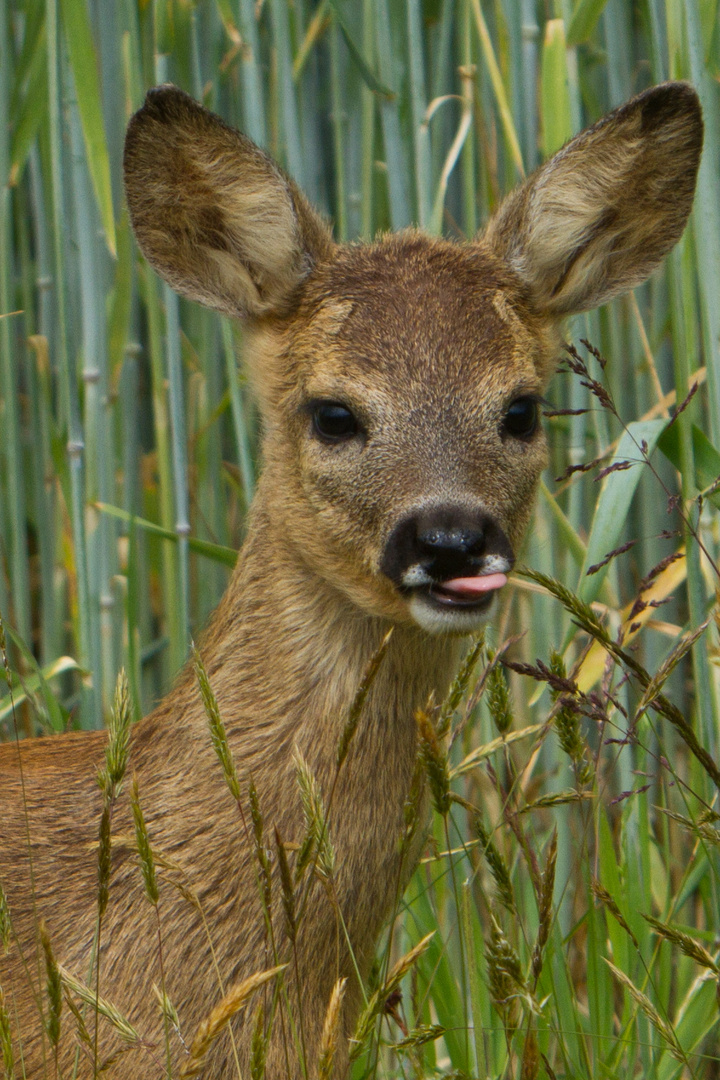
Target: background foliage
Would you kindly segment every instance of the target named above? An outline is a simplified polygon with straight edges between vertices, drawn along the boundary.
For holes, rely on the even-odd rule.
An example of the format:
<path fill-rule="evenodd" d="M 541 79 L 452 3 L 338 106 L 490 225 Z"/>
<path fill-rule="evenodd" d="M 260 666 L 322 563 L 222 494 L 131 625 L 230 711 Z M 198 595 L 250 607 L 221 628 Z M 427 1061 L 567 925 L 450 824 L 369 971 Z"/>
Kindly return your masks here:
<path fill-rule="evenodd" d="M 147 269 L 134 248 L 121 193 L 123 129 L 150 85 L 175 81 L 269 150 L 334 222 L 337 238 L 350 239 L 412 224 L 459 238 L 473 236 L 508 190 L 578 129 L 653 82 L 686 77 L 699 89 L 705 111 L 706 145 L 692 225 L 659 274 L 632 296 L 573 322 L 570 334 L 590 341 L 609 362 L 603 377 L 615 405 L 606 408 L 578 376 L 560 375 L 550 391 L 554 410 L 573 410 L 547 419 L 553 456 L 523 560 L 573 590 L 658 681 L 715 760 L 719 742 L 716 630 L 673 655 L 683 632 L 701 625 L 714 598 L 720 432 L 720 27 L 716 0 L 423 0 L 0 0 L 0 313 L 0 607 L 9 645 L 15 692 L 0 699 L 0 738 L 104 725 L 120 667 L 128 671 L 134 712 L 140 716 L 168 685 L 225 586 L 257 475 L 257 421 L 234 356 L 242 348 L 241 329 L 178 298 Z M 541 582 L 518 579 L 506 596 L 491 645 L 522 631 L 509 656 L 529 663 L 558 650 L 593 707 L 556 739 L 548 690 L 518 674 L 484 673 L 484 700 L 463 712 L 447 769 L 500 736 L 500 746 L 457 771 L 452 787 L 483 814 L 456 805 L 437 821 L 436 852 L 414 880 L 390 947 L 406 951 L 432 928 L 437 935 L 404 983 L 409 1046 L 377 1055 L 377 1038 L 355 1068 L 420 1075 L 457 1070 L 471 1076 L 720 1076 L 715 1032 L 717 971 L 639 917 L 645 912 L 714 953 L 720 909 L 714 784 L 671 722 L 649 709 L 597 642 L 578 668 L 588 638 Z M 593 471 L 563 475 L 568 465 L 613 458 L 632 464 L 597 483 Z M 669 603 L 632 610 L 643 578 L 659 566 L 644 600 Z M 631 539 L 636 544 L 589 577 L 586 570 Z M 670 411 L 695 383 L 700 389 L 669 428 Z M 541 927 L 545 962 L 540 973 L 531 966 Z M 495 891 L 505 872 L 514 888 L 499 905 Z M 401 1038 L 392 1018 L 380 1028 L 382 1042 Z M 510 747 L 508 724 L 515 731 L 539 725 Z M 601 377 L 600 365 L 587 353 L 589 380 Z"/>

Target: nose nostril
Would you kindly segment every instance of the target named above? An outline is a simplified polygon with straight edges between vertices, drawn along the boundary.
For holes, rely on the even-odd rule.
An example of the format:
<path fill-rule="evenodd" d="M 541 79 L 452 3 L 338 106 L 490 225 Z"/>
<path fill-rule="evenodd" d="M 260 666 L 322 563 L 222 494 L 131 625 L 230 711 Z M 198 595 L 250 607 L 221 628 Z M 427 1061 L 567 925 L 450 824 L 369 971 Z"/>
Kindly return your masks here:
<path fill-rule="evenodd" d="M 472 555 L 479 554 L 484 550 L 485 539 L 483 531 L 454 529 L 445 530 L 431 529 L 418 534 L 417 539 L 418 547 L 429 554 L 435 554 L 443 552 Z"/>

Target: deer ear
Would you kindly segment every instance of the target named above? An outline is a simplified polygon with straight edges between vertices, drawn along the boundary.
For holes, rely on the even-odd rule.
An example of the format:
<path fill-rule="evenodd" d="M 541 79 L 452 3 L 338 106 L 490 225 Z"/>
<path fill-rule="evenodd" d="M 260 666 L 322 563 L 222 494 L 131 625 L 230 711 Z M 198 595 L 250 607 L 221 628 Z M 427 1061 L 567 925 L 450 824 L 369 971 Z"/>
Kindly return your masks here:
<path fill-rule="evenodd" d="M 681 236 L 691 209 L 703 138 L 701 110 L 696 92 L 686 83 L 666 83 L 640 94 L 573 139 L 505 200 L 489 224 L 485 238 L 528 285 L 536 308 L 558 316 L 590 309 L 644 281 Z"/>
<path fill-rule="evenodd" d="M 332 246 L 331 234 L 292 181 L 257 146 L 173 85 L 165 85 L 150 91 L 142 108 L 131 119 L 126 137 L 124 157 L 125 189 L 133 227 L 140 249 L 157 272 L 180 294 L 230 315 L 254 317 L 286 311 L 300 283 L 315 262 L 326 254 Z"/>

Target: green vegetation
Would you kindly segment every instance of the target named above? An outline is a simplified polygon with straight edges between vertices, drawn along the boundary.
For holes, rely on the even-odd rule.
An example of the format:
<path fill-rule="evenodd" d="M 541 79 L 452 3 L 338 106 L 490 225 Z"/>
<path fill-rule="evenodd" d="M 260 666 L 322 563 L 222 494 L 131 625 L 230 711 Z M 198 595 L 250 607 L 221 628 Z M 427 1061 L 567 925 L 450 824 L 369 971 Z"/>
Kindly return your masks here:
<path fill-rule="evenodd" d="M 137 717 L 166 689 L 224 588 L 257 475 L 256 418 L 234 355 L 243 350 L 241 329 L 176 297 L 137 256 L 122 201 L 121 163 L 124 128 L 150 85 L 172 80 L 249 134 L 283 164 L 346 239 L 413 224 L 454 237 L 471 237 L 510 188 L 577 130 L 646 86 L 672 77 L 692 80 L 704 101 L 706 144 L 692 224 L 660 273 L 633 295 L 572 322 L 567 334 L 578 343 L 549 391 L 551 464 L 522 560 L 534 573 L 518 575 L 445 708 L 420 720 L 422 753 L 436 809 L 432 842 L 378 958 L 375 983 L 367 988 L 352 1076 L 709 1079 L 720 1075 L 718 1016 L 720 892 L 718 625 L 716 610 L 720 452 L 720 18 L 715 0 L 288 0 L 0 0 L 0 604 L 8 686 L 0 700 L 0 738 L 103 726 L 110 717 L 118 672 L 128 671 L 123 710 Z M 197 1075 L 208 1045 L 261 983 L 247 984 L 220 1005 L 193 1045 L 187 1075 Z M 13 1075 L 8 1006 L 0 993 L 0 1040 L 6 1077 Z M 330 1076 L 342 985 L 328 1016 L 323 1075 Z M 71 977 L 58 968 L 48 941 L 47 966 L 56 1001 Z M 324 820 L 308 819 L 318 851 L 329 845 Z M 101 983 L 84 998 L 110 1017 Z M 105 772 L 108 823 L 118 781 Z M 310 871 L 332 874 L 331 859 L 316 857 Z M 219 715 L 212 734 L 220 753 L 224 735 Z M 0 944 L 7 924 L 0 892 Z"/>

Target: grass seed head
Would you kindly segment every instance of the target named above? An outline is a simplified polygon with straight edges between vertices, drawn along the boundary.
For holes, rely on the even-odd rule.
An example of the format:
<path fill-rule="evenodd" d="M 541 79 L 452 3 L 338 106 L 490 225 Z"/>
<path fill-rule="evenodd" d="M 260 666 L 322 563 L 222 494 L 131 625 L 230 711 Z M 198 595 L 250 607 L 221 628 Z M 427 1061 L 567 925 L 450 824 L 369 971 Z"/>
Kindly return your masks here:
<path fill-rule="evenodd" d="M 286 929 L 288 937 L 291 942 L 295 942 L 297 930 L 294 888 L 286 850 L 276 826 L 275 829 L 275 839 L 280 873 L 282 900 L 286 923 Z"/>
<path fill-rule="evenodd" d="M 495 883 L 498 899 L 509 912 L 516 913 L 515 897 L 509 870 L 500 852 L 479 816 L 476 815 L 474 822 L 475 832 L 481 843 L 481 849 Z"/>
<path fill-rule="evenodd" d="M 579 783 L 583 785 L 588 784 L 592 777 L 592 768 L 589 761 L 589 750 L 581 733 L 578 709 L 575 707 L 573 696 L 551 686 L 550 691 L 553 702 L 563 697 L 554 721 L 561 747 L 571 761 Z M 551 654 L 550 672 L 561 682 L 568 682 L 565 664 L 561 654 L 553 650 Z"/>
<path fill-rule="evenodd" d="M 136 1029 L 108 999 L 97 996 L 95 992 L 61 965 L 57 966 L 67 1000 L 70 994 L 74 994 L 83 1004 L 87 1005 L 110 1023 L 113 1028 L 124 1042 L 135 1045 L 142 1045 L 142 1041 Z"/>
<path fill-rule="evenodd" d="M 217 701 L 210 684 L 208 676 L 198 649 L 193 644 L 193 663 L 208 723 L 212 744 L 222 768 L 225 780 L 232 796 L 239 805 L 240 801 L 240 787 L 233 757 L 227 739 L 225 727 L 221 717 Z"/>
<path fill-rule="evenodd" d="M 501 735 L 506 733 L 511 728 L 513 721 L 512 709 L 506 676 L 500 664 L 496 663 L 490 669 L 488 673 L 486 688 L 488 706 L 496 728 Z"/>
<path fill-rule="evenodd" d="M 5 954 L 9 953 L 11 937 L 11 925 L 10 914 L 6 896 L 1 884 L 0 885 L 0 946 Z"/>
<path fill-rule="evenodd" d="M 617 980 L 623 985 L 640 1009 L 667 1044 L 670 1054 L 678 1060 L 687 1064 L 687 1058 L 671 1026 L 660 1015 L 648 997 L 633 984 L 629 977 L 606 958 L 603 958 Z"/>
<path fill-rule="evenodd" d="M 46 1026 L 51 1045 L 55 1048 L 58 1046 L 60 1035 L 60 1026 L 62 1007 L 62 985 L 59 971 L 45 923 L 43 921 L 40 926 L 40 937 L 44 955 L 47 981 L 46 985 L 49 1004 L 49 1011 L 46 1020 Z"/>
<path fill-rule="evenodd" d="M 181 1078 L 198 1077 L 205 1067 L 205 1059 L 212 1045 L 230 1021 L 249 1001 L 258 989 L 284 971 L 287 965 L 280 965 L 249 977 L 230 989 L 202 1023 L 198 1029 L 190 1049 L 190 1054 L 180 1073 Z"/>
<path fill-rule="evenodd" d="M 536 942 L 533 952 L 531 968 L 532 979 L 536 982 L 542 971 L 544 949 L 547 943 L 552 924 L 554 887 L 557 855 L 557 829 L 555 829 L 550 840 L 538 903 L 539 924 Z"/>
<path fill-rule="evenodd" d="M 255 845 L 255 853 L 260 869 L 260 886 L 262 893 L 262 898 L 266 913 L 270 913 L 272 898 L 272 874 L 270 858 L 270 854 L 264 843 L 264 822 L 260 808 L 257 790 L 251 778 L 248 788 L 248 792 Z"/>
<path fill-rule="evenodd" d="M 325 804 L 319 783 L 302 755 L 296 750 L 294 757 L 297 781 L 299 786 L 306 830 L 306 835 L 301 845 L 296 864 L 296 880 L 298 880 L 315 855 L 316 861 L 316 870 L 322 879 L 328 881 L 333 878 L 335 866 L 335 854 L 331 839 Z"/>
<path fill-rule="evenodd" d="M 611 647 L 611 652 L 616 652 L 612 648 L 613 642 L 589 605 L 583 601 L 557 579 L 537 571 L 523 568 L 519 573 L 540 585 L 557 598 L 565 608 L 575 619 L 580 627 L 593 638 L 602 644 Z"/>
<path fill-rule="evenodd" d="M 140 805 L 137 777 L 134 777 L 131 799 L 139 861 L 147 898 L 154 907 L 158 904 L 159 894 L 153 854 L 142 809 Z"/>
<path fill-rule="evenodd" d="M 340 978 L 335 982 L 325 1016 L 319 1051 L 317 1076 L 319 1080 L 332 1080 L 334 1060 L 339 1041 L 342 1035 L 342 1005 L 348 978 Z"/>
<path fill-rule="evenodd" d="M 518 995 L 526 993 L 526 986 L 519 958 L 495 917 L 491 915 L 490 935 L 486 942 L 486 955 L 490 990 L 493 1003 L 509 1029 L 515 1030 L 518 1024 Z"/>
<path fill-rule="evenodd" d="M 129 753 L 130 729 L 132 716 L 129 686 L 126 673 L 123 668 L 118 675 L 113 706 L 108 725 L 108 741 L 105 754 L 106 758 L 105 775 L 107 779 L 107 791 L 113 798 L 119 793 L 127 767 Z"/>
<path fill-rule="evenodd" d="M 407 1037 L 394 1044 L 393 1048 L 398 1051 L 412 1050 L 428 1043 L 436 1040 L 445 1034 L 446 1029 L 440 1025 L 419 1025 L 408 1033 Z"/>
<path fill-rule="evenodd" d="M 158 1002 L 163 1016 L 179 1036 L 181 1036 L 181 1032 L 179 1016 L 175 1007 L 168 995 L 161 987 L 153 983 L 152 990 Z"/>
<path fill-rule="evenodd" d="M 441 744 L 436 731 L 427 713 L 417 709 L 415 716 L 418 735 L 418 752 L 425 769 L 431 794 L 436 811 L 443 816 L 447 814 L 451 805 L 449 767 L 446 753 Z"/>
<path fill-rule="evenodd" d="M 466 692 L 476 665 L 484 648 L 485 638 L 483 629 L 468 650 L 464 658 L 461 666 L 441 707 L 437 727 L 438 734 L 440 738 L 444 737 L 449 731 L 453 714 L 458 707 Z"/>
<path fill-rule="evenodd" d="M 353 701 L 350 706 L 338 746 L 336 762 L 338 768 L 342 765 L 346 757 L 364 708 L 364 704 L 386 654 L 393 631 L 392 627 L 385 635 L 380 645 L 371 659 L 363 675 Z"/>
<path fill-rule="evenodd" d="M 269 1039 L 265 1031 L 265 1011 L 262 1001 L 256 1009 L 253 1020 L 253 1031 L 251 1043 L 250 1064 L 250 1074 L 251 1080 L 263 1080 L 265 1073 L 266 1062 Z"/>
<path fill-rule="evenodd" d="M 14 1080 L 15 1076 L 14 1065 L 14 1057 L 11 1034 L 9 1015 L 6 1008 L 5 1001 L 1 986 L 0 988 L 0 1049 L 2 1056 L 2 1060 L 5 1080 Z"/>
<path fill-rule="evenodd" d="M 650 916 L 643 914 L 642 916 L 654 929 L 658 935 L 679 947 L 683 953 L 705 968 L 711 970 L 715 975 L 720 975 L 720 968 L 709 952 L 697 941 L 684 932 Z"/>
<path fill-rule="evenodd" d="M 599 880 L 593 877 L 591 881 L 591 886 L 594 896 L 603 904 L 629 936 L 637 950 L 639 950 L 639 944 L 627 921 L 620 910 L 617 904 L 611 895 L 602 885 Z"/>
<path fill-rule="evenodd" d="M 111 872 L 111 814 L 110 805 L 106 802 L 101 817 L 99 833 L 98 858 L 98 912 L 100 917 L 104 916 L 109 897 L 109 887 Z"/>
<path fill-rule="evenodd" d="M 357 1022 L 350 1049 L 350 1061 L 355 1060 L 362 1052 L 368 1039 L 373 1033 L 378 1016 L 383 1014 L 387 1000 L 398 989 L 403 978 L 427 948 L 434 934 L 434 931 L 424 937 L 406 954 L 397 961 L 382 984 L 378 986 L 370 997 Z"/>

